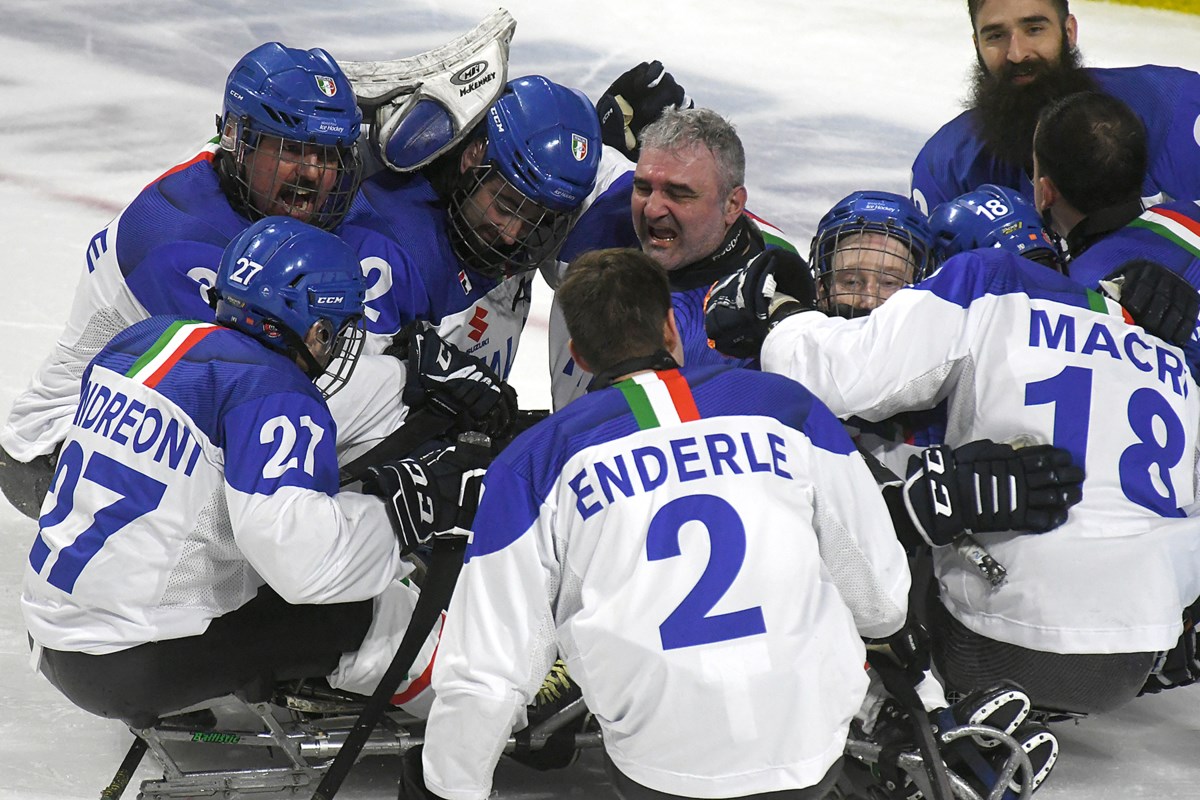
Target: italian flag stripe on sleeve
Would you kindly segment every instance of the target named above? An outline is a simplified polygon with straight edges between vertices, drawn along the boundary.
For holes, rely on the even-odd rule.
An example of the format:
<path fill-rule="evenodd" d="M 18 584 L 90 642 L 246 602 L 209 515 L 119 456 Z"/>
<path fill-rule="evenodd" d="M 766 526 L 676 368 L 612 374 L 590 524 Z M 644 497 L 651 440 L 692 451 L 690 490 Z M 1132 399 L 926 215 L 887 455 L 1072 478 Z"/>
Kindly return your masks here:
<path fill-rule="evenodd" d="M 1133 324 L 1133 321 L 1126 309 L 1117 302 L 1093 290 L 1087 289 L 1087 295 L 1090 309 L 1099 313 L 1123 318 L 1127 324 Z"/>
<path fill-rule="evenodd" d="M 625 397 L 641 430 L 696 420 L 701 418 L 685 378 L 676 370 L 643 373 L 615 384 Z"/>
<path fill-rule="evenodd" d="M 1145 211 L 1141 216 L 1130 223 L 1130 227 L 1137 227 L 1150 231 L 1171 241 L 1200 259 L 1200 223 L 1184 214 L 1172 210 L 1160 208 L 1152 208 Z"/>
<path fill-rule="evenodd" d="M 147 351 L 137 360 L 126 374 L 128 378 L 142 383 L 151 388 L 155 387 L 180 359 L 193 347 L 208 335 L 219 329 L 219 326 L 209 323 L 178 321 L 171 324 Z"/>

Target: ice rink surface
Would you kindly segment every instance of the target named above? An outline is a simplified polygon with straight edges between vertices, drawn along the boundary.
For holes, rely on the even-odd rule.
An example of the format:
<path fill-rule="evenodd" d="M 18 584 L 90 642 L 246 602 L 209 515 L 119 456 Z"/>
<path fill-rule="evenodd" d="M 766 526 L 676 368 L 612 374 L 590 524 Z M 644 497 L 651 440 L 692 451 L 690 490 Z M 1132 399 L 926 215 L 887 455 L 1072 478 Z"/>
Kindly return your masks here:
<path fill-rule="evenodd" d="M 239 55 L 270 39 L 298 47 L 323 46 L 340 59 L 380 59 L 415 54 L 464 32 L 497 6 L 481 0 L 442 2 L 359 0 L 347 3 L 137 0 L 5 0 L 0 6 L 0 102 L 7 110 L 0 124 L 0 218 L 7 226 L 0 258 L 5 310 L 0 316 L 0 413 L 4 414 L 56 337 L 69 306 L 88 242 L 140 188 L 212 136 L 224 78 Z M 832 203 L 852 190 L 870 188 L 906 192 L 910 161 L 929 134 L 960 110 L 973 55 L 963 0 L 747 0 L 737 4 L 712 0 L 618 0 L 581 4 L 513 0 L 505 5 L 518 20 L 509 76 L 541 72 L 597 98 L 617 75 L 640 60 L 661 58 L 696 100 L 731 117 L 747 146 L 750 206 L 806 245 L 818 218 Z M 0 501 L 0 799 L 94 798 L 108 782 L 132 737 L 121 726 L 77 711 L 31 670 L 17 598 L 35 525 Z M 1139 700 L 1112 716 L 1057 728 L 1064 751 L 1059 766 L 1038 796 L 1050 800 L 1200 797 L 1200 687 Z M 1159 63 L 1200 69 L 1200 17 L 1075 0 L 1081 47 L 1092 67 Z M 510 766 L 498 774 L 496 798 L 611 797 L 595 757 L 567 771 L 545 775 Z M 544 334 L 548 299 L 542 286 L 514 375 L 524 408 L 548 405 Z M 394 798 L 395 764 L 377 759 L 360 763 L 341 797 Z"/>

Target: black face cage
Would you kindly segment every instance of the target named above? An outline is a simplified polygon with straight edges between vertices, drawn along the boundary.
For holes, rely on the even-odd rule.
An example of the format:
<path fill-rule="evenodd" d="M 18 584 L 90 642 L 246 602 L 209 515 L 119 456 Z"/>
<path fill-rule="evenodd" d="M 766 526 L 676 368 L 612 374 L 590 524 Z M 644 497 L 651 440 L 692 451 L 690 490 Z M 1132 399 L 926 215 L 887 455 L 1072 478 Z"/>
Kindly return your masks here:
<path fill-rule="evenodd" d="M 346 147 L 339 145 L 322 145 L 272 137 L 279 144 L 268 151 L 259 147 L 264 135 L 247 131 L 247 121 L 243 120 L 240 126 L 243 133 L 238 137 L 233 154 L 235 168 L 232 175 L 240 211 L 254 222 L 268 215 L 287 215 L 330 232 L 340 224 L 348 212 L 361 180 L 362 164 L 357 144 Z M 275 174 L 267 185 L 267 194 L 253 190 L 250 180 L 251 169 L 259 159 L 274 159 Z M 293 180 L 279 183 L 276 179 L 281 169 L 296 167 Z M 332 171 L 337 174 L 322 201 L 319 188 L 326 183 L 327 173 Z"/>
<path fill-rule="evenodd" d="M 813 243 L 810 259 L 819 287 L 818 307 L 829 314 L 852 318 L 867 315 L 899 288 L 893 275 L 884 271 L 883 265 L 893 266 L 898 257 L 909 267 L 911 279 L 900 285 L 907 285 L 927 277 L 932 267 L 930 250 L 924 244 L 913 239 L 910 233 L 902 228 L 858 221 L 844 224 L 823 231 Z M 842 256 L 841 270 L 848 276 L 839 283 L 834 261 L 840 249 Z M 881 241 L 847 241 L 868 234 L 888 237 Z M 906 256 L 897 248 L 899 244 L 905 248 Z"/>
<path fill-rule="evenodd" d="M 327 400 L 343 388 L 352 375 L 362 351 L 366 340 L 365 322 L 362 316 L 348 319 L 336 334 L 331 347 L 331 360 L 323 372 L 313 380 L 314 384 Z"/>
<path fill-rule="evenodd" d="M 465 176 L 465 187 L 452 193 L 449 205 L 449 236 L 454 254 L 464 263 L 484 276 L 498 280 L 537 268 L 557 253 L 575 221 L 577 213 L 551 211 L 524 196 L 492 165 L 471 168 Z M 500 195 L 509 186 L 521 200 L 515 206 Z M 494 193 L 481 186 L 494 175 L 501 182 Z M 497 224 L 492 216 L 506 220 L 505 224 Z M 505 243 L 503 234 L 507 234 L 513 243 Z M 489 203 L 481 204 L 482 197 L 490 197 Z"/>

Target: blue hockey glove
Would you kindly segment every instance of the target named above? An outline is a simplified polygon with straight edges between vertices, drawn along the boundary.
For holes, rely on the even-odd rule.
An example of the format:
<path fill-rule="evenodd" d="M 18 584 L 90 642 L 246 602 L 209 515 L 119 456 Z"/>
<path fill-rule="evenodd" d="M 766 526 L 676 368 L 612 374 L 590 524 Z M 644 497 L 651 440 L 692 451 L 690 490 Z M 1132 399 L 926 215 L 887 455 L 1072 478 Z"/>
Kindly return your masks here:
<path fill-rule="evenodd" d="M 771 324 L 791 313 L 816 309 L 816 286 L 810 268 L 801 256 L 789 250 L 769 248 L 756 256 L 742 269 L 714 283 L 705 300 L 705 326 L 710 346 L 727 355 L 744 358 L 757 356 Z"/>
<path fill-rule="evenodd" d="M 1107 289 L 1106 284 L 1115 284 L 1119 289 L 1117 300 L 1129 313 L 1134 322 L 1153 335 L 1179 347 L 1184 347 L 1195 332 L 1200 314 L 1200 293 L 1182 277 L 1161 264 L 1145 259 L 1135 259 L 1123 264 L 1101 282 L 1101 289 Z"/>
<path fill-rule="evenodd" d="M 436 536 L 469 535 L 482 492 L 482 478 L 493 456 L 488 437 L 475 433 L 461 434 L 456 445 L 433 451 L 418 458 L 407 458 L 371 467 L 363 484 L 363 492 L 380 496 L 384 500 L 389 519 L 400 544 L 401 554 L 405 555 Z"/>
<path fill-rule="evenodd" d="M 1083 469 L 1073 464 L 1069 451 L 1048 445 L 1040 445 L 1015 449 L 1008 445 L 981 439 L 953 450 L 945 445 L 927 448 L 920 454 L 911 457 L 904 492 L 905 503 L 919 533 L 931 545 L 951 545 L 963 532 L 998 532 L 1011 530 L 1042 533 L 1057 527 L 1066 521 L 1069 508 L 1081 500 Z"/>
<path fill-rule="evenodd" d="M 657 119 L 665 108 L 691 108 L 695 105 L 672 75 L 657 61 L 642 62 L 617 78 L 596 104 L 597 114 L 600 119 L 603 143 L 616 148 L 636 162 L 639 153 L 638 136 L 644 127 Z"/>
<path fill-rule="evenodd" d="M 384 352 L 407 362 L 408 376 L 403 395 L 404 403 L 414 407 L 428 405 L 456 419 L 460 430 L 477 430 L 494 437 L 503 437 L 512 425 L 517 411 L 516 391 L 481 360 L 442 340 L 435 330 L 413 323 L 400 332 Z"/>

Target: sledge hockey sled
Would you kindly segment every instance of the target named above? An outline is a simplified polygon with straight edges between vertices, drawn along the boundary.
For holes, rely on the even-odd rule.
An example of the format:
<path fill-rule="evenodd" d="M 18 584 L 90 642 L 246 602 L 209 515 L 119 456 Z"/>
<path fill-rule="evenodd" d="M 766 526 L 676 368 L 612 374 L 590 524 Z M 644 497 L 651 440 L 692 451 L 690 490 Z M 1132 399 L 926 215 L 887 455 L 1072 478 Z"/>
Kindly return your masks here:
<path fill-rule="evenodd" d="M 149 729 L 130 729 L 162 769 L 162 778 L 142 781 L 138 798 L 145 800 L 211 797 L 232 800 L 239 798 L 311 797 L 357 719 L 362 700 L 327 690 L 305 688 L 300 692 L 282 691 L 270 702 L 250 702 L 233 694 L 180 712 Z M 402 756 L 409 749 L 422 745 L 424 722 L 395 708 L 383 715 L 358 757 Z M 540 751 L 551 735 L 587 713 L 580 699 L 522 733 L 520 742 L 510 737 L 506 753 L 521 747 L 528 751 Z M 118 799 L 133 771 L 124 764 L 113 782 L 100 797 Z M 577 750 L 601 745 L 600 733 L 587 732 L 574 735 Z"/>
<path fill-rule="evenodd" d="M 143 781 L 138 796 L 142 800 L 214 797 L 229 800 L 280 797 L 310 797 L 355 723 L 360 703 L 340 693 L 309 688 L 281 692 L 270 702 L 249 702 L 233 694 L 182 712 L 151 728 L 132 730 L 162 769 L 162 778 Z M 994 728 L 969 724 L 940 733 L 939 744 L 945 746 L 964 737 L 981 735 L 999 740 L 1008 755 L 997 772 L 996 788 L 982 796 L 961 776 L 948 769 L 954 800 L 1003 800 L 1011 780 L 1028 788 L 1032 771 L 1030 760 L 1013 738 Z M 387 712 L 363 748 L 359 758 L 397 756 L 423 744 L 423 722 L 398 709 Z M 527 731 L 520 740 L 511 737 L 504 752 L 511 753 L 519 747 L 535 751 L 544 747 L 552 734 L 587 714 L 582 700 L 577 700 Z M 905 751 L 896 758 L 896 764 L 930 800 L 935 798 L 921 755 Z M 879 763 L 882 747 L 870 741 L 853 737 L 846 743 L 846 756 L 872 769 Z M 602 744 L 599 732 L 574 733 L 575 749 L 595 748 Z M 120 774 L 101 798 L 120 798 Z M 1023 789 L 1006 795 L 1026 800 L 1033 792 Z"/>

